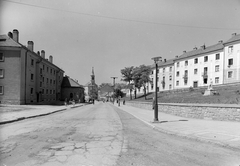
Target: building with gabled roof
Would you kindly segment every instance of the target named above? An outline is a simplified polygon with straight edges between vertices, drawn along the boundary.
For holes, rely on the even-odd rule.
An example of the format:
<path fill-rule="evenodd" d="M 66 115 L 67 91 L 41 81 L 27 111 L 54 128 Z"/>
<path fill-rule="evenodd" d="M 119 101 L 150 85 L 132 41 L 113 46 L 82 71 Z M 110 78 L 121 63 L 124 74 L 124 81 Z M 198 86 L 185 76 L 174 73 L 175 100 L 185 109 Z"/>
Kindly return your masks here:
<path fill-rule="evenodd" d="M 34 45 L 33 41 L 28 41 L 28 45 L 25 46 L 19 42 L 19 33 L 16 29 L 12 31 L 14 32 L 9 32 L 8 35 L 0 35 L 0 98 L 0 102 L 7 104 L 24 104 L 51 103 L 61 99 L 61 85 L 64 71 L 53 63 L 53 56 L 50 55 L 48 60 L 45 57 L 45 51 L 43 50 L 41 52 L 34 53 Z"/>
<path fill-rule="evenodd" d="M 69 101 L 73 101 L 74 100 L 76 102 L 84 102 L 84 88 L 83 86 L 79 84 L 77 80 L 74 80 L 68 76 L 64 76 L 63 79 L 61 87 L 62 88 L 61 99 L 62 100 L 67 101 L 65 100 Z"/>

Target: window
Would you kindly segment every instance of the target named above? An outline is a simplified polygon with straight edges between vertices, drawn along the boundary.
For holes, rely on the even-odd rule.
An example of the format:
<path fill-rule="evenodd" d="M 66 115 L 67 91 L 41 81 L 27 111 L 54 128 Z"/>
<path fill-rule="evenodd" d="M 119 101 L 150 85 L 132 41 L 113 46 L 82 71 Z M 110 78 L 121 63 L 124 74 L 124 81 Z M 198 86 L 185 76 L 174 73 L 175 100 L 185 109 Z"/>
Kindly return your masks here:
<path fill-rule="evenodd" d="M 54 76 L 55 74 L 55 70 L 53 70 Z"/>
<path fill-rule="evenodd" d="M 4 76 L 4 69 L 0 69 L 0 78 L 3 78 Z"/>
<path fill-rule="evenodd" d="M 208 60 L 208 56 L 205 56 L 204 58 L 204 62 L 207 62 Z"/>
<path fill-rule="evenodd" d="M 177 67 L 179 67 L 179 62 L 177 62 Z"/>
<path fill-rule="evenodd" d="M 176 86 L 179 86 L 179 81 L 176 81 Z"/>
<path fill-rule="evenodd" d="M 153 75 L 153 70 L 152 73 Z"/>
<path fill-rule="evenodd" d="M 153 90 L 153 84 L 151 84 L 151 90 Z"/>
<path fill-rule="evenodd" d="M 31 88 L 31 92 L 30 90 L 31 95 L 33 95 L 33 88 Z"/>
<path fill-rule="evenodd" d="M 218 60 L 220 59 L 220 54 L 216 54 L 215 58 L 216 57 L 215 59 Z"/>
<path fill-rule="evenodd" d="M 44 71 L 45 67 L 43 64 L 43 69 Z"/>
<path fill-rule="evenodd" d="M 49 69 L 47 66 L 47 73 Z"/>
<path fill-rule="evenodd" d="M 194 81 L 193 83 L 193 87 L 196 88 L 198 87 L 198 81 Z"/>
<path fill-rule="evenodd" d="M 1 95 L 4 94 L 4 87 L 2 86 L 0 86 L 0 93 Z"/>
<path fill-rule="evenodd" d="M 34 61 L 35 60 L 31 59 L 31 65 L 34 66 Z"/>
<path fill-rule="evenodd" d="M 228 59 L 228 64 L 229 66 L 233 65 L 233 59 Z"/>
<path fill-rule="evenodd" d="M 172 72 L 172 67 L 171 68 L 170 66 L 169 71 Z"/>
<path fill-rule="evenodd" d="M 31 81 L 35 80 L 34 79 L 34 74 L 31 74 Z"/>
<path fill-rule="evenodd" d="M 186 79 L 184 79 L 184 85 L 187 85 L 188 80 Z"/>
<path fill-rule="evenodd" d="M 172 75 L 169 76 L 169 81 L 173 80 L 172 79 Z"/>
<path fill-rule="evenodd" d="M 40 87 L 42 87 L 42 82 L 40 82 Z"/>
<path fill-rule="evenodd" d="M 165 68 L 163 68 L 163 74 L 165 72 Z"/>
<path fill-rule="evenodd" d="M 176 73 L 177 78 L 178 76 L 179 78 L 180 73 L 178 70 Z"/>
<path fill-rule="evenodd" d="M 0 53 L 0 61 L 4 61 L 4 58 L 3 53 Z"/>
<path fill-rule="evenodd" d="M 184 75 L 184 76 L 188 76 L 188 70 L 185 70 Z"/>
<path fill-rule="evenodd" d="M 228 53 L 232 53 L 233 51 L 233 46 L 229 46 L 228 49 Z"/>
<path fill-rule="evenodd" d="M 50 69 L 50 73 L 52 74 L 52 69 Z"/>
<path fill-rule="evenodd" d="M 46 82 L 48 85 L 48 79 L 47 77 Z"/>
<path fill-rule="evenodd" d="M 157 73 L 159 73 L 159 69 L 157 69 Z M 59 79 L 60 79 L 60 78 L 59 77 Z"/>
<path fill-rule="evenodd" d="M 194 69 L 194 74 L 198 74 L 198 69 Z"/>
<path fill-rule="evenodd" d="M 188 66 L 188 61 L 185 61 L 185 66 Z"/>
<path fill-rule="evenodd" d="M 208 80 L 207 78 L 204 78 L 203 81 L 204 84 L 207 84 Z"/>
<path fill-rule="evenodd" d="M 40 74 L 42 74 L 43 69 L 41 67 L 40 70 Z"/>
<path fill-rule="evenodd" d="M 42 80 L 44 84 L 44 76 L 42 79 Z"/>
<path fill-rule="evenodd" d="M 50 79 L 50 84 L 52 84 L 52 79 Z"/>
<path fill-rule="evenodd" d="M 215 84 L 218 84 L 219 82 L 219 77 L 215 77 Z"/>
<path fill-rule="evenodd" d="M 215 72 L 219 72 L 219 65 L 216 65 L 215 68 Z"/>
<path fill-rule="evenodd" d="M 172 85 L 170 83 L 169 88 L 170 89 L 172 89 Z"/>
<path fill-rule="evenodd" d="M 55 90 L 53 90 L 53 94 L 55 94 Z"/>
<path fill-rule="evenodd" d="M 233 78 L 233 71 L 229 71 L 228 74 L 228 78 Z"/>
<path fill-rule="evenodd" d="M 52 90 L 50 90 L 50 94 L 52 94 Z"/>
<path fill-rule="evenodd" d="M 42 94 L 44 94 L 44 89 L 42 89 Z"/>
<path fill-rule="evenodd" d="M 198 58 L 195 58 L 194 60 L 194 64 L 197 64 L 198 62 Z"/>
<path fill-rule="evenodd" d="M 46 89 L 46 93 L 48 96 L 48 89 Z"/>
<path fill-rule="evenodd" d="M 53 84 L 55 85 L 55 80 L 53 80 Z"/>

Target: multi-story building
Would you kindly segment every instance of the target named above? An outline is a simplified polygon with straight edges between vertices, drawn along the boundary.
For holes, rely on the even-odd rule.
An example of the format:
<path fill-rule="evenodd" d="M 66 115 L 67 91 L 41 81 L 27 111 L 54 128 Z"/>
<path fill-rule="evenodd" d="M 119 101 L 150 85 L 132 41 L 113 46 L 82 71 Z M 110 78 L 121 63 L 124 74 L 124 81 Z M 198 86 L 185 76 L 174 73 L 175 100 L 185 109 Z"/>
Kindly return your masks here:
<path fill-rule="evenodd" d="M 204 45 L 200 48 L 199 49 L 195 47 L 192 51 L 186 52 L 185 50 L 182 55 L 175 59 L 174 65 L 175 69 L 175 80 L 174 85 L 175 83 L 175 89 L 191 87 L 195 87 L 208 85 L 211 81 L 213 84 L 222 84 L 223 82 L 223 64 L 224 60 L 223 49 L 223 43 L 224 42 L 220 41 L 217 44 L 207 47 Z"/>
<path fill-rule="evenodd" d="M 195 48 L 191 51 L 185 52 L 184 50 L 183 54 L 170 61 L 170 59 L 164 63 L 169 64 L 169 68 L 172 67 L 173 69 L 172 79 L 173 81 L 173 89 L 179 89 L 193 87 L 206 86 L 210 84 L 215 85 L 225 84 L 230 83 L 240 82 L 240 34 L 233 33 L 230 39 L 225 42 L 219 41 L 217 44 L 206 47 L 205 45 L 199 48 Z M 163 62 L 158 62 L 159 69 L 158 78 L 158 86 L 160 91 L 164 91 L 166 87 L 167 82 L 165 82 L 165 88 L 163 88 L 163 80 L 167 81 L 166 76 L 166 68 Z M 155 68 L 153 67 L 152 75 L 150 77 L 152 78 L 153 82 L 152 88 L 150 90 L 151 92 L 155 91 Z"/>
<path fill-rule="evenodd" d="M 43 50 L 41 52 L 34 53 L 34 45 L 33 41 L 28 41 L 27 47 L 23 45 L 19 42 L 19 34 L 18 30 L 13 30 L 13 33 L 9 32 L 8 35 L 0 35 L 0 100 L 1 103 L 19 104 L 24 104 L 44 102 L 52 102 L 61 99 L 61 85 L 63 77 L 64 71 L 55 65 L 53 63 L 53 57 L 49 55 L 49 59 L 45 59 L 45 51 Z"/>
<path fill-rule="evenodd" d="M 223 81 L 224 84 L 228 83 L 239 82 L 240 80 L 240 34 L 233 33 L 231 38 L 225 42 L 224 43 L 224 66 Z"/>

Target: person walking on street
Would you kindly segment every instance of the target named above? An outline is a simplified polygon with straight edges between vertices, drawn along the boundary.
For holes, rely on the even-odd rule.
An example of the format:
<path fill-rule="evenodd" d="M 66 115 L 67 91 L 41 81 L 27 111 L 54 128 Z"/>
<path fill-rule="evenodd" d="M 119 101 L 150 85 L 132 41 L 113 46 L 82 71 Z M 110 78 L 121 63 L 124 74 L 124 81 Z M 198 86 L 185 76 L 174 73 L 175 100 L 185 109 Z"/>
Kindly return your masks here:
<path fill-rule="evenodd" d="M 120 106 L 120 97 L 118 100 L 118 106 Z"/>

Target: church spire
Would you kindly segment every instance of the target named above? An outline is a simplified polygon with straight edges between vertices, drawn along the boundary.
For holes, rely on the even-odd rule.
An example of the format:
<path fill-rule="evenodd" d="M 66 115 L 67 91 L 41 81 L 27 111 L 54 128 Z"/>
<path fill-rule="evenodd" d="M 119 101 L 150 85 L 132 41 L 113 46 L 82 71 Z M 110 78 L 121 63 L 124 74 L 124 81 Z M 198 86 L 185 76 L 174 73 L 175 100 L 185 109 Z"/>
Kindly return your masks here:
<path fill-rule="evenodd" d="M 92 75 L 94 75 L 94 67 L 92 67 Z"/>

